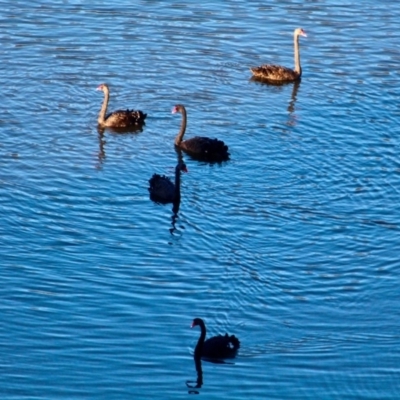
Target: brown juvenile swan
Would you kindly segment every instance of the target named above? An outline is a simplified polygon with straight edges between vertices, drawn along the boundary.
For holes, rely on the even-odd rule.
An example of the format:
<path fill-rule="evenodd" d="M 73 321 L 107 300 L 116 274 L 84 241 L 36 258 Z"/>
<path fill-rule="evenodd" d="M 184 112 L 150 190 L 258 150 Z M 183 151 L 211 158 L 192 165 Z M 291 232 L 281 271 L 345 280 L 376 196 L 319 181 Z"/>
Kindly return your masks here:
<path fill-rule="evenodd" d="M 98 118 L 98 123 L 100 127 L 121 128 L 138 127 L 144 124 L 144 121 L 147 115 L 141 111 L 131 110 L 128 109 L 124 110 L 118 110 L 113 112 L 106 115 L 109 99 L 109 87 L 104 83 L 97 87 L 97 90 L 103 91 L 104 95 L 104 99 Z"/>
<path fill-rule="evenodd" d="M 228 334 L 215 336 L 205 340 L 206 334 L 206 329 L 204 321 L 200 318 L 195 318 L 192 323 L 191 327 L 200 326 L 201 332 L 198 342 L 195 348 L 194 358 L 201 357 L 207 359 L 218 359 L 233 358 L 236 356 L 237 352 L 240 347 L 240 340 L 233 335 L 229 336 Z"/>
<path fill-rule="evenodd" d="M 177 165 L 175 169 L 175 184 L 168 177 L 157 174 L 153 174 L 152 178 L 149 181 L 150 187 L 149 185 L 150 198 L 155 201 L 162 203 L 172 203 L 176 202 L 180 200 L 180 171 L 188 172 L 186 166 L 184 162 L 180 160 Z"/>
<path fill-rule="evenodd" d="M 294 70 L 281 66 L 268 64 L 257 67 L 251 67 L 250 69 L 253 74 L 255 78 L 278 82 L 288 82 L 297 80 L 301 78 L 302 71 L 300 62 L 299 41 L 299 36 L 307 36 L 305 32 L 302 28 L 298 28 L 294 30 L 294 48 L 295 68 Z"/>
<path fill-rule="evenodd" d="M 228 147 L 224 142 L 217 139 L 213 139 L 206 137 L 201 137 L 197 136 L 184 141 L 182 141 L 186 129 L 187 121 L 187 115 L 185 107 L 180 104 L 173 106 L 172 113 L 176 113 L 180 112 L 182 115 L 182 121 L 180 130 L 175 139 L 175 145 L 195 158 L 206 161 L 224 161 L 229 159 Z"/>

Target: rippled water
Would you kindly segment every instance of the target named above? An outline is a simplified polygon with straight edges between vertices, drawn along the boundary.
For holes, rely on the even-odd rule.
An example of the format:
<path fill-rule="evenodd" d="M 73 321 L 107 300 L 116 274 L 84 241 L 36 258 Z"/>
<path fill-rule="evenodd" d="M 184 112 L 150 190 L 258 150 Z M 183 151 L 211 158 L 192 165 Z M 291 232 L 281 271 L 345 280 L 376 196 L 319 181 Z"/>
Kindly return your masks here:
<path fill-rule="evenodd" d="M 3 2 L 0 14 L 2 51 L 0 141 L 1 264 L 0 393 L 6 399 L 91 398 L 182 398 L 197 392 L 207 399 L 396 399 L 400 396 L 399 225 L 399 41 L 398 20 L 400 5 L 396 2 L 303 1 L 245 2 L 98 2 L 91 6 L 82 1 Z M 188 111 L 188 137 L 198 134 L 217 137 L 230 145 L 231 161 L 209 165 L 183 156 L 190 172 L 182 177 L 182 199 L 177 219 L 170 206 L 151 202 L 147 192 L 148 180 L 154 172 L 172 176 L 178 158 L 172 143 L 180 125 L 180 116 L 170 114 L 173 104 L 184 103 Z M 233 364 L 203 363 L 203 386 L 193 390 L 185 384 L 197 380 L 192 355 L 199 332 L 188 328 L 195 315 L 206 319 L 209 335 L 230 332 L 241 338 L 241 351 Z M 270 62 L 293 66 L 292 31 L 301 25 L 309 36 L 301 39 L 303 80 L 297 85 L 271 86 L 251 81 L 248 67 Z M 103 95 L 94 90 L 103 81 L 111 86 L 110 109 L 135 107 L 149 113 L 145 128 L 135 133 L 98 132 L 96 122 Z"/>

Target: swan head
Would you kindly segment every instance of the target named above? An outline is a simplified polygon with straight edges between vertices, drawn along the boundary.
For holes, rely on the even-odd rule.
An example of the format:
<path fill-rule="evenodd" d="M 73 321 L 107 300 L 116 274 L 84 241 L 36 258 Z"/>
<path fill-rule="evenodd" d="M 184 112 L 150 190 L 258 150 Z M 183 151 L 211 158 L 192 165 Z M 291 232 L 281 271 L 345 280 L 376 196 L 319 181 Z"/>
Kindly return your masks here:
<path fill-rule="evenodd" d="M 104 83 L 100 84 L 96 89 L 96 90 L 105 92 L 108 91 L 109 91 L 108 85 Z"/>
<path fill-rule="evenodd" d="M 184 110 L 184 106 L 180 104 L 175 105 L 172 109 L 171 113 L 174 113 L 172 114 L 182 112 Z"/>
<path fill-rule="evenodd" d="M 303 31 L 305 30 L 301 28 L 297 28 L 296 30 L 295 28 L 295 34 L 296 36 L 300 36 L 307 37 L 307 35 L 305 31 Z"/>
<path fill-rule="evenodd" d="M 196 326 L 204 327 L 205 325 L 204 321 L 200 318 L 196 318 L 192 321 L 191 328 L 192 328 Z"/>

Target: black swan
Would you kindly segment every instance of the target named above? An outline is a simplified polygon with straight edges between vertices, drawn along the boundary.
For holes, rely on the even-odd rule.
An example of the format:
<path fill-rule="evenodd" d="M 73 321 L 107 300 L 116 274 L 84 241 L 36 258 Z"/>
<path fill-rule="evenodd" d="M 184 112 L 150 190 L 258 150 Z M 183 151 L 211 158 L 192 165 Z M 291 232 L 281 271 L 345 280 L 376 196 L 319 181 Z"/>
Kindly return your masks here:
<path fill-rule="evenodd" d="M 175 184 L 169 178 L 164 175 L 162 176 L 158 174 L 153 174 L 152 178 L 149 180 L 150 188 L 149 186 L 150 198 L 153 200 L 162 203 L 174 203 L 180 200 L 180 171 L 188 172 L 186 166 L 184 162 L 180 160 L 177 165 L 175 169 Z"/>
<path fill-rule="evenodd" d="M 109 87 L 104 83 L 98 86 L 97 89 L 103 91 L 104 95 L 104 99 L 98 118 L 98 122 L 99 126 L 103 127 L 116 128 L 121 128 L 138 127 L 144 124 L 145 119 L 148 115 L 138 110 L 118 110 L 113 112 L 106 115 L 109 99 Z"/>
<path fill-rule="evenodd" d="M 277 82 L 288 82 L 297 80 L 301 78 L 302 71 L 300 62 L 299 41 L 299 36 L 307 36 L 305 32 L 302 28 L 298 28 L 294 30 L 294 48 L 295 68 L 294 70 L 281 66 L 268 64 L 257 67 L 250 68 L 251 71 L 256 78 Z"/>
<path fill-rule="evenodd" d="M 228 146 L 224 144 L 224 142 L 217 139 L 213 139 L 206 137 L 201 137 L 197 136 L 184 141 L 182 141 L 186 129 L 187 121 L 187 115 L 185 107 L 180 104 L 173 106 L 172 113 L 182 113 L 182 121 L 180 130 L 175 139 L 175 145 L 186 152 L 194 158 L 206 161 L 225 161 L 229 159 Z"/>
<path fill-rule="evenodd" d="M 233 335 L 229 336 L 228 334 L 215 336 L 205 340 L 206 334 L 206 329 L 204 321 L 200 318 L 195 318 L 192 323 L 191 327 L 200 326 L 201 332 L 198 342 L 195 348 L 194 357 L 201 357 L 207 359 L 220 359 L 233 358 L 235 357 L 240 346 L 240 340 Z"/>

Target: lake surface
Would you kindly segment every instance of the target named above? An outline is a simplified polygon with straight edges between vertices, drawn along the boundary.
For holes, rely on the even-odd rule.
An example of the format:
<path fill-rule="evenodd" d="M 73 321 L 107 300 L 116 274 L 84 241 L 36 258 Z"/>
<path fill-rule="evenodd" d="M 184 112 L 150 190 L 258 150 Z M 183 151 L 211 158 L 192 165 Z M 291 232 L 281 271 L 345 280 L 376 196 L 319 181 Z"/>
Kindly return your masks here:
<path fill-rule="evenodd" d="M 197 393 L 207 399 L 396 399 L 400 398 L 400 215 L 399 211 L 400 151 L 400 61 L 399 2 L 302 1 L 238 2 L 100 1 L 89 5 L 82 1 L 15 2 L 3 2 L 0 13 L 2 111 L 0 119 L 0 262 L 1 266 L 0 389 L 1 399 L 181 399 Z M 189 172 L 182 175 L 180 212 L 174 216 L 171 205 L 156 204 L 149 199 L 148 180 L 155 172 L 173 177 L 177 158 L 173 143 L 182 117 L 170 112 L 176 103 L 185 104 L 188 114 L 187 138 L 196 135 L 218 137 L 229 145 L 231 160 L 210 165 L 183 155 Z M 225 364 L 202 363 L 203 387 L 189 388 L 197 383 L 193 352 L 200 331 L 189 327 L 194 317 L 205 318 L 209 335 L 228 332 L 241 338 L 241 350 L 234 362 Z M 293 67 L 293 29 L 301 25 L 309 36 L 300 40 L 303 75 L 301 83 L 275 86 L 251 81 L 249 67 L 269 62 Z M 143 131 L 124 133 L 97 130 L 97 117 L 104 95 L 94 89 L 104 81 L 111 86 L 110 110 L 130 107 L 149 114 Z"/>

